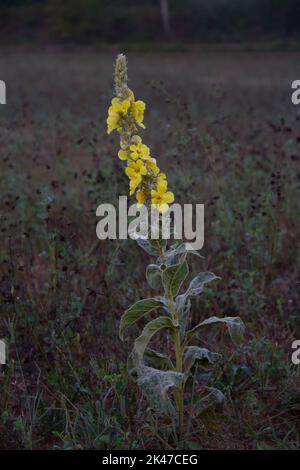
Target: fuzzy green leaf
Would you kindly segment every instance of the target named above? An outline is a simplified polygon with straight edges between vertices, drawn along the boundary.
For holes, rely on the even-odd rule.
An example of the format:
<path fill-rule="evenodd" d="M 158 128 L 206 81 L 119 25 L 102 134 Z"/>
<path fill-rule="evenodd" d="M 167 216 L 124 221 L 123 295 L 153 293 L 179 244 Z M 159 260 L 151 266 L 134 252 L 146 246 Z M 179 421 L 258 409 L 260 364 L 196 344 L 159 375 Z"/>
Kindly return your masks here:
<path fill-rule="evenodd" d="M 162 371 L 150 367 L 142 366 L 136 369 L 137 375 L 137 382 L 154 410 L 170 415 L 171 414 L 175 414 L 174 408 L 167 394 L 168 390 L 175 387 L 176 388 L 180 387 L 184 381 L 185 375 L 181 373 L 173 371 Z"/>
<path fill-rule="evenodd" d="M 178 293 L 182 284 L 188 275 L 189 269 L 188 265 L 186 261 L 181 264 L 179 264 L 165 268 L 162 273 L 162 280 L 166 294 L 169 295 L 176 296 Z"/>
<path fill-rule="evenodd" d="M 159 252 L 158 245 L 156 245 L 147 239 L 146 238 L 138 237 L 137 236 L 136 241 L 140 247 L 144 249 L 149 255 L 158 256 L 159 254 Z"/>
<path fill-rule="evenodd" d="M 188 344 L 192 337 L 196 335 L 200 330 L 203 326 L 216 324 L 219 323 L 224 323 L 227 327 L 232 341 L 238 344 L 241 340 L 245 331 L 245 327 L 243 321 L 238 317 L 227 317 L 221 318 L 213 316 L 205 320 L 197 325 L 191 330 L 187 332 L 186 339 L 186 344 Z"/>
<path fill-rule="evenodd" d="M 185 260 L 187 255 L 189 254 L 193 254 L 201 258 L 203 258 L 197 251 L 193 250 L 187 250 L 186 247 L 186 243 L 181 242 L 176 245 L 172 245 L 172 247 L 164 253 L 164 259 L 160 257 L 158 260 L 159 265 L 160 264 L 164 264 L 167 266 L 172 266 L 176 264 L 181 264 Z"/>
<path fill-rule="evenodd" d="M 193 297 L 202 293 L 205 285 L 206 284 L 216 279 L 221 279 L 214 274 L 215 273 L 207 272 L 201 272 L 192 280 L 186 292 L 186 295 Z"/>
<path fill-rule="evenodd" d="M 144 353 L 144 362 L 146 366 L 153 367 L 162 370 L 175 370 L 172 362 L 169 358 L 169 357 L 157 351 L 147 348 Z"/>
<path fill-rule="evenodd" d="M 179 321 L 180 333 L 181 340 L 183 340 L 185 333 L 188 316 L 190 312 L 191 306 L 191 302 L 189 296 L 185 294 L 181 294 L 176 297 L 175 302 L 175 308 L 177 312 L 179 317 Z"/>
<path fill-rule="evenodd" d="M 147 298 L 149 299 L 144 299 L 137 302 L 128 309 L 121 318 L 119 330 L 119 335 L 121 340 L 124 340 L 124 333 L 126 329 L 137 321 L 144 316 L 152 311 L 157 309 L 163 306 L 163 303 L 159 299 L 155 298 Z"/>
<path fill-rule="evenodd" d="M 162 284 L 161 277 L 161 271 L 159 266 L 155 264 L 151 264 L 147 266 L 146 271 L 146 278 L 148 282 L 149 285 L 154 289 L 160 289 Z"/>
<path fill-rule="evenodd" d="M 191 368 L 192 368 L 196 361 L 200 363 L 202 366 L 206 367 L 214 364 L 221 360 L 222 356 L 218 353 L 212 352 L 205 348 L 201 348 L 196 346 L 191 346 L 187 348 L 187 349 L 184 355 L 184 361 L 185 373 L 189 372 Z"/>
<path fill-rule="evenodd" d="M 138 363 L 142 363 L 144 353 L 152 337 L 158 332 L 163 329 L 174 329 L 175 327 L 172 322 L 170 318 L 166 316 L 163 317 L 161 316 L 149 322 L 144 328 L 141 335 L 135 340 L 133 352 L 135 359 Z"/>
<path fill-rule="evenodd" d="M 167 266 L 173 266 L 178 264 L 182 264 L 186 257 L 187 253 L 187 251 L 185 247 L 185 244 L 179 244 L 178 246 L 174 246 L 168 250 L 164 253 L 164 260 L 160 259 L 159 259 L 162 264 L 162 262 Z"/>

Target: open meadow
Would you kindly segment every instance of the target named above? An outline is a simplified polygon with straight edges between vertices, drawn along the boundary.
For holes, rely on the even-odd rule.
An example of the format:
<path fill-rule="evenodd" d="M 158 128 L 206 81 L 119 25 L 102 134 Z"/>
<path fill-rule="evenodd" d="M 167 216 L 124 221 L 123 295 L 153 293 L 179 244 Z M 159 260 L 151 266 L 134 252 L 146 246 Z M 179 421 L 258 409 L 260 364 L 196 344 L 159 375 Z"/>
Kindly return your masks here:
<path fill-rule="evenodd" d="M 126 195 L 128 191 L 122 163 L 117 156 L 117 137 L 106 133 L 107 109 L 113 95 L 113 63 L 119 50 L 59 46 L 41 49 L 29 48 L 3 48 L 0 59 L 0 77 L 7 84 L 7 104 L 0 107 L 0 237 L 0 336 L 7 343 L 7 364 L 0 370 L 0 448 L 5 449 L 176 449 L 167 420 L 150 412 L 148 403 L 126 369 L 127 356 L 145 320 L 132 327 L 125 342 L 120 341 L 118 333 L 121 314 L 137 300 L 154 294 L 145 277 L 145 267 L 152 259 L 131 240 L 98 240 L 96 236 L 96 207 L 103 202 L 117 203 L 119 195 Z M 221 50 L 200 48 L 179 52 L 128 52 L 129 83 L 137 98 L 146 101 L 144 140 L 166 173 L 177 203 L 205 203 L 205 242 L 201 253 L 204 258 L 190 257 L 190 272 L 211 271 L 221 278 L 208 286 L 203 295 L 192 301 L 191 327 L 210 316 L 240 316 L 246 327 L 245 335 L 239 347 L 234 346 L 223 329 L 209 329 L 193 343 L 223 354 L 223 359 L 211 374 L 207 372 L 203 384 L 222 390 L 227 400 L 222 408 L 212 403 L 203 404 L 194 414 L 185 403 L 184 413 L 189 425 L 183 446 L 192 449 L 294 449 L 300 447 L 300 367 L 291 362 L 293 340 L 300 340 L 300 217 L 300 108 L 291 103 L 291 82 L 300 78 L 300 52 Z M 152 342 L 159 351 L 164 351 L 166 336 L 157 335 Z"/>

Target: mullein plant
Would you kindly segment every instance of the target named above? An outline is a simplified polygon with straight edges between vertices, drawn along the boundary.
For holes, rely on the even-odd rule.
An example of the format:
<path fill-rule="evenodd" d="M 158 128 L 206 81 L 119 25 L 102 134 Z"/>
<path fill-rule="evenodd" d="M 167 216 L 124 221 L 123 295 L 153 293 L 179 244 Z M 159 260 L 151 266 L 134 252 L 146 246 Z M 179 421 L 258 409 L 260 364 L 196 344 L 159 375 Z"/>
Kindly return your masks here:
<path fill-rule="evenodd" d="M 189 383 L 195 384 L 199 378 L 198 367 L 206 371 L 220 361 L 222 356 L 203 347 L 191 344 L 206 326 L 217 324 L 226 325 L 233 341 L 239 344 L 244 332 L 244 325 L 240 317 L 210 317 L 187 331 L 187 326 L 191 309 L 191 300 L 204 291 L 205 285 L 218 278 L 212 272 L 201 272 L 191 280 L 186 291 L 181 293 L 185 281 L 189 273 L 189 268 L 187 260 L 189 254 L 198 254 L 187 250 L 185 242 L 177 241 L 169 246 L 162 236 L 154 240 L 137 237 L 137 243 L 149 254 L 156 257 L 156 261 L 146 268 L 146 278 L 151 288 L 159 291 L 159 295 L 137 301 L 123 315 L 120 322 L 119 334 L 122 341 L 127 329 L 143 317 L 147 317 L 155 312 L 158 316 L 147 323 L 139 337 L 135 339 L 133 350 L 128 359 L 129 372 L 137 381 L 153 410 L 168 415 L 177 430 L 177 436 L 182 437 L 188 426 L 185 419 L 185 392 L 189 390 Z M 120 134 L 120 149 L 117 156 L 125 162 L 125 173 L 129 180 L 129 195 L 135 195 L 138 205 L 153 206 L 163 215 L 174 200 L 174 194 L 168 190 L 167 176 L 159 170 L 156 159 L 152 157 L 148 146 L 144 144 L 138 132 L 140 128 L 145 129 L 144 120 L 145 102 L 136 99 L 127 84 L 127 64 L 125 55 L 121 54 L 117 56 L 115 67 L 115 96 L 108 111 L 107 125 L 109 134 L 115 130 Z M 169 334 L 172 339 L 173 348 L 167 354 L 153 350 L 149 346 L 151 339 L 159 332 L 163 334 Z M 223 402 L 224 396 L 218 389 L 200 385 L 207 393 L 202 400 L 202 404 L 207 402 L 207 398 L 213 398 L 215 402 Z"/>

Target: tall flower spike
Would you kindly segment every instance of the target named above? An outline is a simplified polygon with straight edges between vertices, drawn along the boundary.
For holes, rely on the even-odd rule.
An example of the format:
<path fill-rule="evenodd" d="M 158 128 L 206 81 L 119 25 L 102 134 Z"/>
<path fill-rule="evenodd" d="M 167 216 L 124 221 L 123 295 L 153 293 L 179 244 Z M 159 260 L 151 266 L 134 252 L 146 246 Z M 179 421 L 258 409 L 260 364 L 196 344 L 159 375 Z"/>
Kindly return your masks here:
<path fill-rule="evenodd" d="M 115 72 L 114 76 L 115 82 L 115 89 L 116 95 L 120 100 L 128 99 L 130 95 L 130 91 L 127 85 L 128 80 L 127 69 L 127 60 L 125 55 L 120 53 L 117 57 L 115 65 Z"/>
<path fill-rule="evenodd" d="M 160 212 L 164 212 L 169 208 L 168 204 L 174 201 L 174 197 L 173 193 L 167 190 L 167 183 L 166 176 L 160 172 L 155 159 L 151 156 L 149 147 L 143 144 L 141 137 L 138 134 L 138 127 L 145 128 L 143 123 L 146 104 L 140 100 L 136 101 L 133 93 L 129 88 L 127 84 L 127 61 L 125 55 L 119 54 L 116 59 L 114 80 L 116 97 L 113 98 L 111 105 L 108 110 L 107 126 L 107 132 L 110 134 L 113 130 L 117 130 L 120 135 L 120 149 L 118 153 L 119 158 L 127 163 L 125 173 L 129 179 L 129 189 L 130 195 L 135 194 L 138 204 L 155 205 Z"/>

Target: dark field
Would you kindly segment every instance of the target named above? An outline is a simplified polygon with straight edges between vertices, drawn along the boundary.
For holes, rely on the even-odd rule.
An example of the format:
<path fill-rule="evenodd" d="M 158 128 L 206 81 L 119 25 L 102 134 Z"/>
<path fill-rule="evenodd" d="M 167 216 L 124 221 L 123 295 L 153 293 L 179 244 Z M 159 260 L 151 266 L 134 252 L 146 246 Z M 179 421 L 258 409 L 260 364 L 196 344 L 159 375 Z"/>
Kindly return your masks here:
<path fill-rule="evenodd" d="M 118 50 L 58 49 L 39 50 L 3 49 L 0 59 L 0 77 L 7 84 L 7 105 L 0 107 L 1 182 L 0 217 L 1 222 L 0 267 L 1 284 L 0 337 L 6 340 L 9 359 L 0 374 L 0 448 L 37 449 L 69 448 L 76 449 L 173 449 L 160 418 L 153 417 L 140 391 L 126 373 L 126 359 L 133 341 L 122 343 L 118 337 L 119 320 L 125 309 L 140 298 L 154 295 L 143 274 L 150 259 L 133 241 L 100 241 L 95 237 L 96 207 L 103 202 L 116 202 L 119 195 L 127 195 L 127 183 L 117 153 L 117 136 L 106 134 L 106 114 L 113 92 L 112 84 L 113 62 Z M 300 53 L 220 51 L 201 50 L 183 53 L 128 54 L 130 86 L 147 104 L 143 137 L 167 174 L 177 202 L 205 203 L 205 243 L 202 252 L 204 259 L 192 258 L 192 273 L 208 270 L 220 276 L 193 305 L 193 325 L 211 315 L 239 315 L 246 324 L 246 335 L 239 349 L 233 346 L 224 331 L 210 330 L 197 342 L 223 354 L 222 367 L 215 371 L 212 382 L 228 397 L 223 411 L 210 407 L 194 418 L 185 446 L 209 449 L 294 449 L 300 447 L 300 367 L 291 363 L 292 342 L 300 338 L 300 251 L 300 108 L 291 104 L 291 82 L 300 78 Z M 155 339 L 156 348 L 163 350 L 166 339 Z M 136 338 L 139 328 L 133 326 L 131 338 Z"/>

